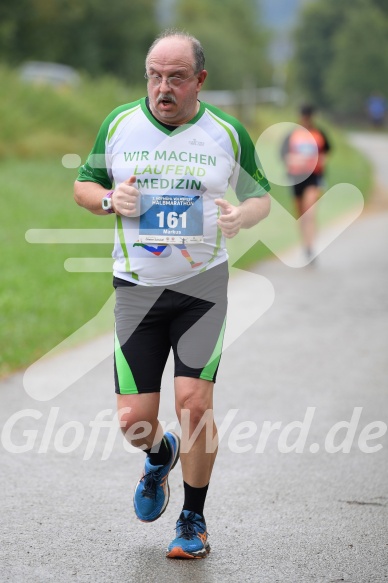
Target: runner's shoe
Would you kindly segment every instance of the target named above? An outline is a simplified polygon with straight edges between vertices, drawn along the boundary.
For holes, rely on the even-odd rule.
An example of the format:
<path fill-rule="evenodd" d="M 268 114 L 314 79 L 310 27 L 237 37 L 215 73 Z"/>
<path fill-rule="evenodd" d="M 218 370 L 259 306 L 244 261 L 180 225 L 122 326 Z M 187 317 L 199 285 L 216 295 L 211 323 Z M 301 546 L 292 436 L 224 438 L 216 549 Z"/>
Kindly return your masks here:
<path fill-rule="evenodd" d="M 210 551 L 210 546 L 207 540 L 208 536 L 205 521 L 203 517 L 191 511 L 183 510 L 177 522 L 176 529 L 177 537 L 172 541 L 168 547 L 166 556 L 169 558 L 196 559 L 205 558 Z"/>
<path fill-rule="evenodd" d="M 152 522 L 158 519 L 165 510 L 169 500 L 170 491 L 168 481 L 169 472 L 174 468 L 179 458 L 180 440 L 178 436 L 171 432 L 166 432 L 164 436 L 167 440 L 171 455 L 170 461 L 165 465 L 152 465 L 147 456 L 143 473 L 139 481 L 136 486 L 133 500 L 135 512 L 139 520 L 146 522 Z"/>

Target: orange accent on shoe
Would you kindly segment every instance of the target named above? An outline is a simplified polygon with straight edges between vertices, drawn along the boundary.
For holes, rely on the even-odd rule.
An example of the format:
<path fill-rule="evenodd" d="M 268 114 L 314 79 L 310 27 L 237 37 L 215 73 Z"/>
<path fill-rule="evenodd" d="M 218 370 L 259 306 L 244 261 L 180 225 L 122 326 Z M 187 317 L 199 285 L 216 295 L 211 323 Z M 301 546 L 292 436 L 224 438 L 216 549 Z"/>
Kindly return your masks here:
<path fill-rule="evenodd" d="M 201 540 L 202 542 L 205 546 L 205 544 L 207 540 L 207 534 L 206 532 L 200 533 L 199 531 L 197 535 Z"/>
<path fill-rule="evenodd" d="M 207 555 L 209 551 L 206 550 L 206 554 L 202 555 L 193 555 L 186 552 L 180 547 L 174 547 L 166 556 L 167 558 L 171 558 L 192 559 L 199 559 L 206 558 Z"/>

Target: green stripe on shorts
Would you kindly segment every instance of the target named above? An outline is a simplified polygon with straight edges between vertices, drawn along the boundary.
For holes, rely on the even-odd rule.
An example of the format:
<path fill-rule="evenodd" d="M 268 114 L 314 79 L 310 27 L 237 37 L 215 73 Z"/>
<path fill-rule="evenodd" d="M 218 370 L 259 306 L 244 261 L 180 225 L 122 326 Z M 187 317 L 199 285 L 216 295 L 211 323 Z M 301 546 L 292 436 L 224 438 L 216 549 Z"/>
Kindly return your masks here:
<path fill-rule="evenodd" d="M 118 379 L 120 394 L 137 394 L 138 390 L 131 370 L 127 362 L 121 349 L 120 342 L 115 331 L 115 362 Z"/>
<path fill-rule="evenodd" d="M 222 348 L 225 331 L 226 323 L 226 319 L 225 317 L 216 345 L 210 358 L 208 362 L 202 371 L 200 377 L 201 379 L 206 380 L 213 381 L 215 372 L 216 372 L 221 356 L 222 352 Z"/>

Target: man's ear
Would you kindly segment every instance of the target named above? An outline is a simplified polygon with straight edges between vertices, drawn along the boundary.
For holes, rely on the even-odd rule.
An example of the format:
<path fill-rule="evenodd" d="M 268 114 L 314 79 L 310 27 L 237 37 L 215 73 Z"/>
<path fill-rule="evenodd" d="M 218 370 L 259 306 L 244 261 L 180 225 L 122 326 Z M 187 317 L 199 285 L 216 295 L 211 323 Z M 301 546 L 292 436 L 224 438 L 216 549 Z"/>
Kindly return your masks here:
<path fill-rule="evenodd" d="M 198 91 L 202 88 L 202 87 L 208 74 L 208 73 L 204 68 L 198 75 L 198 87 L 197 85 Z"/>

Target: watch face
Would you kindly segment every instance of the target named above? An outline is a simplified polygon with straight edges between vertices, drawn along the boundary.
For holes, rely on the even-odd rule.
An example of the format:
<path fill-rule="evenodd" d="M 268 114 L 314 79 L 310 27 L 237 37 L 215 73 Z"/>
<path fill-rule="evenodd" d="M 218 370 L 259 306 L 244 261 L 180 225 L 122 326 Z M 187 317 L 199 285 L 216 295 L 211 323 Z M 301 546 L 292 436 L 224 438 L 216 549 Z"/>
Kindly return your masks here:
<path fill-rule="evenodd" d="M 111 198 L 104 197 L 102 200 L 102 208 L 105 210 L 111 210 L 112 206 L 112 203 Z"/>

